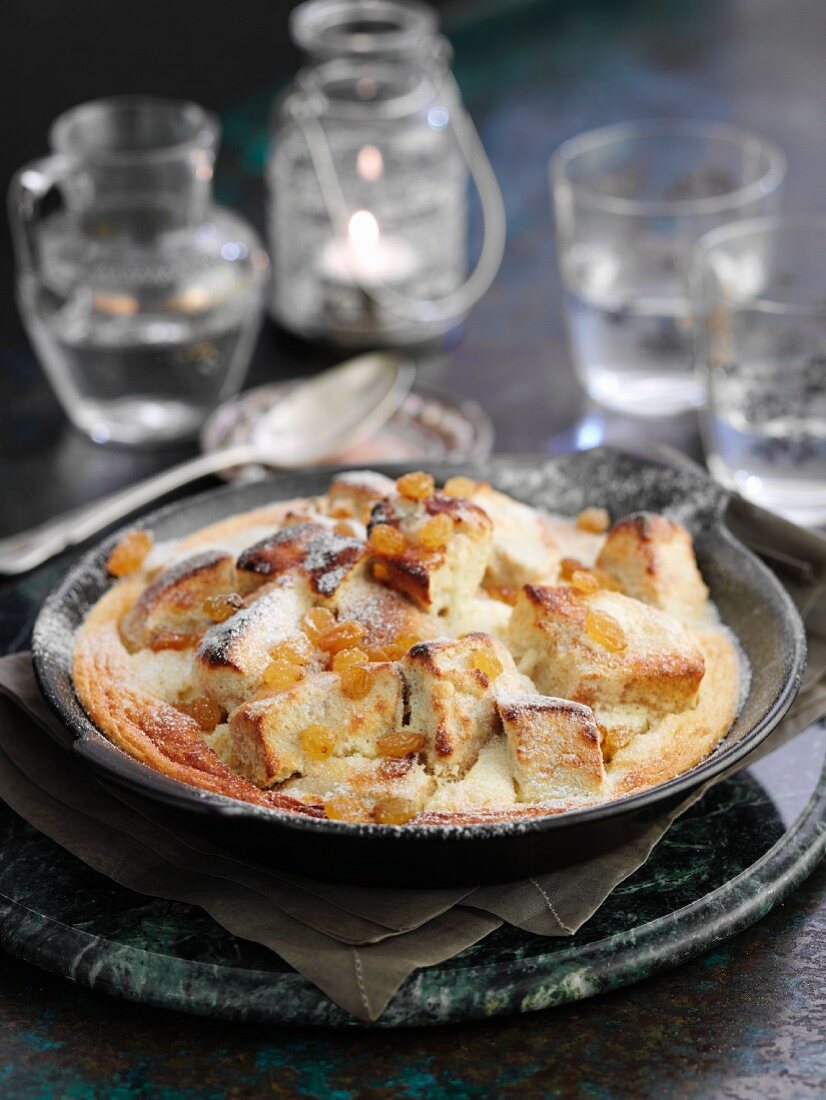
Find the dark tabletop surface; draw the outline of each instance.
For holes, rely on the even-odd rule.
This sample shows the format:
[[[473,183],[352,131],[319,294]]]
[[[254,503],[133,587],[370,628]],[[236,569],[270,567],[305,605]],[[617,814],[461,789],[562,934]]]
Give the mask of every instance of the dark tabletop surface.
[[[188,1018],[105,999],[0,955],[0,1096],[194,1096],[255,1095],[324,1097],[643,1096],[805,1097],[826,1095],[826,870],[822,867],[769,917],[707,957],[618,993],[512,1021],[426,1031],[352,1035],[283,1031]],[[660,116],[730,119],[752,126],[780,143],[789,156],[788,206],[823,210],[826,191],[826,80],[826,7],[816,0],[681,0],[569,3],[468,0],[446,7],[445,18],[457,52],[456,72],[502,183],[509,219],[509,245],[500,277],[455,344],[422,360],[422,376],[480,401],[494,417],[498,450],[559,450],[606,440],[631,445],[656,438],[697,454],[696,428],[691,419],[644,427],[587,409],[574,381],[564,337],[548,200],[546,158],[561,140],[587,127],[625,118]],[[68,427],[36,364],[7,294],[0,304],[0,535],[21,528],[143,476],[191,452],[184,448],[151,454],[98,448]],[[267,106],[277,82],[254,95],[221,103],[226,139],[216,178],[218,197],[260,221]],[[265,327],[251,372],[250,384],[307,372],[335,359],[334,354],[304,347]],[[43,152],[42,132],[28,152]]]

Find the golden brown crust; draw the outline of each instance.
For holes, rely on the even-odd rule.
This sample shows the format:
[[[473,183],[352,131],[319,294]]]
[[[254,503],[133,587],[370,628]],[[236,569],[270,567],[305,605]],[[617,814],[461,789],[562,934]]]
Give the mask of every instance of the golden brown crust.
[[[277,531],[243,551],[237,561],[237,570],[261,578],[274,579],[288,572],[300,569],[305,574],[313,592],[329,599],[347,579],[364,571],[368,554],[363,540],[338,534],[327,525],[307,520]]]
[[[122,617],[120,627],[122,640],[131,653],[149,644],[153,635],[160,631],[203,633],[211,621],[202,608],[208,596],[221,591],[233,592],[235,586],[235,564],[233,556],[226,551],[213,549],[198,552],[182,559],[162,573],[145,588],[133,607]]]
[[[426,737],[426,753],[430,770],[436,775],[462,777],[476,761],[480,750],[501,727],[496,707],[496,692],[507,690],[517,691],[526,684],[516,671],[511,655],[505,647],[487,634],[472,634],[458,640],[444,640],[420,643],[412,648],[399,664],[407,687],[408,725]],[[484,669],[492,658],[502,670],[493,680]]]
[[[369,671],[369,690],[358,700],[351,699],[342,693],[339,678],[334,672],[326,672],[303,680],[288,689],[239,706],[230,717],[232,763],[237,771],[260,787],[267,787],[298,774],[312,773],[318,761],[308,756],[301,734],[309,726],[322,728],[329,737],[329,757],[355,756],[376,757],[378,737],[400,729],[403,717],[403,686],[400,674],[392,663],[371,664]]]
[[[373,507],[368,532],[381,524],[401,531],[407,538],[407,545],[401,553],[387,554],[373,551],[374,558],[384,567],[387,583],[413,600],[420,608],[437,614],[470,597],[479,587],[490,559],[492,538],[492,524],[488,516],[472,502],[438,494],[423,502],[414,502],[398,497],[385,499]],[[426,549],[418,540],[418,534],[429,518],[445,515],[452,524],[453,532],[443,549]]]
[[[524,801],[531,802],[570,800],[599,797],[606,779],[598,729],[591,708],[571,701],[532,694],[501,697],[497,703],[513,765],[513,774]]]
[[[739,657],[736,649],[727,635],[719,630],[706,630],[695,635],[704,657],[706,672],[699,690],[696,708],[666,716],[649,732],[635,739],[615,754],[606,769],[610,788],[615,797],[649,788],[683,773],[698,764],[714,747],[732,724],[736,714],[740,676]]]
[[[423,611],[404,595],[394,588],[373,582],[369,577],[358,575],[339,587],[326,604],[336,611],[338,618],[358,622],[366,629],[362,645],[371,648],[387,646],[400,636],[410,636],[420,639],[436,638],[444,635],[444,624],[440,619]]]
[[[681,524],[664,516],[643,512],[622,518],[610,530],[596,564],[618,580],[626,594],[659,608],[686,622],[708,621],[709,610],[707,589],[698,570],[690,534]]]
[[[521,666],[544,693],[588,704],[641,704],[659,714],[692,706],[705,670],[702,655],[687,629],[670,617],[638,601],[615,592],[601,590],[594,593],[581,593],[570,587],[526,586],[517,604],[511,624],[513,650],[523,654],[531,652],[533,663],[530,667]],[[612,651],[590,637],[587,631],[588,615],[595,611],[609,616],[622,630],[626,644],[621,651]]]

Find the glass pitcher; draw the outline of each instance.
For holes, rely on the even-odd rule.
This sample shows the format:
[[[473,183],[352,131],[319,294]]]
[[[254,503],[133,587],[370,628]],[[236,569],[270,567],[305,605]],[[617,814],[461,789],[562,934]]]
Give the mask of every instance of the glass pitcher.
[[[97,442],[144,444],[194,436],[210,409],[240,389],[260,322],[268,260],[254,231],[241,217],[213,203],[211,179],[219,137],[219,121],[196,104],[143,96],[126,96],[86,103],[58,117],[49,134],[53,153],[20,169],[10,186],[10,212],[17,256],[19,305],[27,330],[54,389],[73,423]],[[62,201],[53,212],[41,211],[41,202],[54,187]]]
[[[291,12],[290,33],[309,59],[274,110],[272,151],[267,172],[269,197],[268,233],[273,265],[271,311],[276,322],[300,335],[349,346],[412,343],[435,336],[456,324],[489,286],[498,269],[504,245],[504,212],[498,186],[450,71],[450,44],[438,31],[435,10],[416,0],[307,0]],[[472,180],[479,194],[485,229],[481,253],[473,274],[467,275],[467,192]]]

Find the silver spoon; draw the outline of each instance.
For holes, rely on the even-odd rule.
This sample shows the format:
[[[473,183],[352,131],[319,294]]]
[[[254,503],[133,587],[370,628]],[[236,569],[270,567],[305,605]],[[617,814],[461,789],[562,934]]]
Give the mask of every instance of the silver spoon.
[[[164,495],[204,476],[237,466],[257,464],[286,470],[314,463],[377,431],[399,408],[411,388],[415,372],[411,363],[393,354],[376,352],[357,357],[296,386],[255,425],[249,441],[196,457],[105,498],[27,530],[0,540],[0,574],[16,575],[34,568],[65,549],[86,539],[118,520]]]

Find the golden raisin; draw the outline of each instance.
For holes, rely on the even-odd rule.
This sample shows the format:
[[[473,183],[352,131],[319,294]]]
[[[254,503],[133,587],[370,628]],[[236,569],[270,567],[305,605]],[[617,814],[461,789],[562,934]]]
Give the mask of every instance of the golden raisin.
[[[422,734],[410,731],[399,731],[384,735],[377,740],[376,745],[379,755],[390,757],[403,757],[422,750],[425,746],[426,740]]]
[[[367,651],[371,662],[384,662],[396,660],[395,652],[395,645],[389,646],[377,646],[369,647]]]
[[[371,550],[382,555],[395,556],[403,553],[406,547],[406,540],[402,532],[388,524],[380,523],[371,528],[368,539],[368,544]]]
[[[409,650],[422,641],[421,637],[415,634],[409,633],[400,633],[394,641],[394,646],[400,650],[405,655]]]
[[[383,648],[384,655],[383,659],[394,661],[399,660],[407,654],[412,647],[422,641],[422,637],[409,633],[402,633],[391,642]]]
[[[474,653],[471,658],[470,667],[481,672],[491,681],[497,678],[505,670],[502,662],[496,654],[488,650],[483,649]]]
[[[561,560],[560,567],[560,575],[563,580],[570,580],[574,572],[587,569],[587,566],[576,558],[566,557]]]
[[[173,631],[161,630],[152,635],[149,641],[149,648],[154,652],[169,650],[181,651],[194,646],[198,640],[198,636],[193,634]]]
[[[355,823],[365,823],[372,820],[367,808],[359,800],[343,795],[338,795],[328,800],[325,804],[325,811],[327,819]]]
[[[610,525],[610,516],[608,512],[605,508],[597,507],[587,507],[577,515],[575,522],[577,529],[593,533],[603,533],[607,531]]]
[[[421,470],[403,475],[396,480],[396,489],[400,495],[409,499],[418,501],[428,499],[433,496],[435,485],[433,477]]]
[[[331,664],[333,671],[339,671],[344,668],[349,666],[363,664],[369,660],[368,654],[363,650],[357,647],[353,647],[340,650],[333,657]]]
[[[428,550],[437,550],[443,548],[449,540],[453,532],[453,524],[449,516],[443,512],[431,517],[422,525],[417,534],[418,542]]]
[[[370,692],[371,678],[369,671],[362,665],[354,664],[343,668],[338,672],[341,691],[347,698],[355,700],[362,699]]]
[[[206,732],[212,732],[220,722],[223,716],[222,708],[215,702],[205,697],[197,697],[189,701],[175,704],[177,710],[191,718]]]
[[[335,505],[330,511],[330,515],[334,518],[342,520],[354,518],[355,513],[349,505],[340,503]]]
[[[311,653],[308,641],[304,635],[286,639],[279,643],[271,650],[270,654],[272,661],[280,661],[296,665],[300,665],[310,661]]]
[[[594,573],[588,570],[579,569],[573,572],[570,579],[571,586],[582,593],[591,593],[599,590],[600,583]]]
[[[339,536],[350,538],[355,537],[356,533],[354,527],[348,522],[343,520],[336,523],[333,528],[334,533]]]
[[[334,742],[331,730],[326,726],[315,722],[306,727],[299,736],[300,745],[307,756],[314,760],[323,760],[328,758],[333,754]]]
[[[353,620],[347,620],[340,622],[321,633],[317,639],[317,644],[320,649],[331,654],[338,653],[341,649],[351,648],[361,641],[365,634],[365,627],[360,623]]]
[[[302,621],[302,626],[304,631],[311,641],[315,644],[321,634],[334,626],[336,621],[334,616],[328,608],[314,608],[307,612]]]
[[[237,593],[215,594],[206,598],[203,605],[203,610],[206,615],[215,622],[222,622],[229,618],[244,606],[243,598]]]
[[[134,529],[128,532],[124,536],[112,550],[107,561],[107,569],[110,575],[120,577],[136,572],[140,567],[152,548],[153,541],[152,536],[148,531]]]
[[[461,476],[456,476],[448,479],[445,483],[443,489],[443,493],[454,498],[468,498],[475,492],[478,483],[467,477]]]
[[[388,797],[375,804],[373,811],[374,819],[377,823],[387,825],[401,825],[411,820],[417,812],[415,804],[411,800],[398,797]]]
[[[278,692],[283,691],[293,686],[304,678],[304,669],[298,664],[283,659],[275,659],[270,662],[264,670],[262,678],[265,685],[272,690]]]
[[[387,582],[390,578],[390,571],[385,563],[381,562],[376,562],[373,566],[373,575],[375,579],[381,582]]]
[[[627,642],[624,632],[620,624],[611,615],[596,609],[589,609],[586,618],[586,633],[589,638],[610,652],[621,652],[626,648]]]

